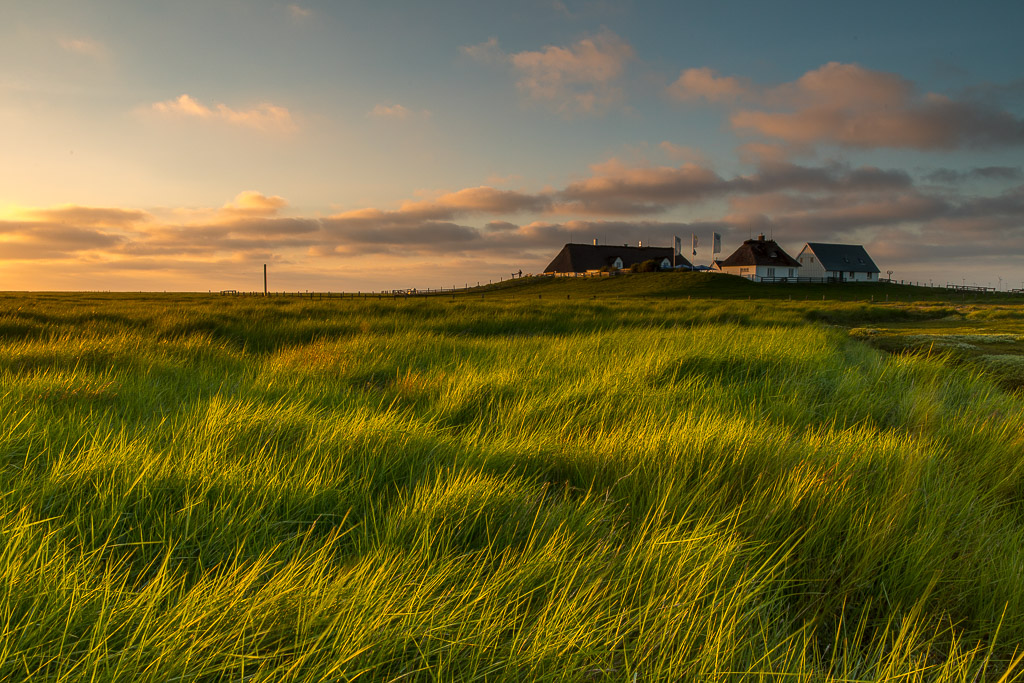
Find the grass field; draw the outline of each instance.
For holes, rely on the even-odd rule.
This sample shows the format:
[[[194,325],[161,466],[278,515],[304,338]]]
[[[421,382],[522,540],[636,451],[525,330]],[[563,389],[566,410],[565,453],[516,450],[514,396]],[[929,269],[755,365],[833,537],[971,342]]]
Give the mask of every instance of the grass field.
[[[604,284],[528,283],[495,295],[375,300],[256,299],[195,295],[0,294],[0,592],[0,680],[95,681],[565,680],[570,681],[992,681],[1020,679],[1024,634],[1024,408],[995,364],[917,341],[880,342],[908,335],[1006,335],[979,356],[1017,356],[1024,310],[1008,302],[968,306],[939,298],[920,304],[842,301],[793,288],[776,300],[705,295],[713,284],[650,277],[612,296],[580,289]]]

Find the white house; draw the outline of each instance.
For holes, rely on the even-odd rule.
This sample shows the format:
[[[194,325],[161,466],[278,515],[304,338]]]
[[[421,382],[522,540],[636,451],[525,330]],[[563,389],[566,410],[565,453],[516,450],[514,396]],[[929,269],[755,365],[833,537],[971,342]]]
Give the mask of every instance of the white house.
[[[773,240],[766,240],[764,235],[760,234],[757,239],[747,240],[731,255],[722,261],[714,263],[715,267],[725,273],[737,275],[756,281],[768,280],[772,281],[795,278],[802,274],[799,262],[793,259]]]
[[[829,279],[844,282],[879,282],[880,271],[862,245],[852,245],[817,243],[806,243],[796,258],[801,266],[801,274],[805,277]]]

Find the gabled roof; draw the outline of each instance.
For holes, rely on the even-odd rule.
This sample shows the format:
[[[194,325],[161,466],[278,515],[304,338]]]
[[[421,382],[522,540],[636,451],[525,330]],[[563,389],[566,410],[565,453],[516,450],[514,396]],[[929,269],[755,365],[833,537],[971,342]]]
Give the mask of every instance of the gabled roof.
[[[810,249],[826,271],[867,272],[881,273],[862,245],[852,245],[817,243],[807,243],[805,248]]]
[[[800,263],[791,257],[773,240],[766,240],[761,236],[757,239],[747,240],[730,256],[720,263],[722,268],[737,266],[767,266],[800,267]]]
[[[599,270],[604,267],[612,266],[617,258],[622,259],[622,268],[629,268],[632,264],[652,260],[659,261],[666,258],[672,261],[673,249],[669,247],[641,247],[606,245],[576,244],[566,244],[543,272],[583,272]],[[690,262],[683,256],[677,254],[675,258],[676,265],[691,267]]]

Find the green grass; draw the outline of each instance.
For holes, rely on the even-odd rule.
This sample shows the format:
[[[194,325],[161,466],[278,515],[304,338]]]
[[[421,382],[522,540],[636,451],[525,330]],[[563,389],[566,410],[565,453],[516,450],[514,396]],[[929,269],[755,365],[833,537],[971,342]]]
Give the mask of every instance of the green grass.
[[[943,356],[947,364],[968,367],[990,376],[1006,389],[1018,392],[1024,391],[1024,307],[1001,304],[992,304],[985,306],[971,305],[952,308],[932,308],[933,315],[905,320],[880,320],[878,324],[850,329],[852,335],[882,349],[895,353],[935,354]]]
[[[553,680],[589,681],[892,680],[992,681],[1019,678],[1024,626],[1024,413],[1020,400],[972,366],[951,364],[943,353],[887,353],[850,336],[848,326],[933,325],[952,314],[944,301],[916,305],[669,297],[654,278],[638,279],[632,297],[512,296],[324,301],[183,295],[6,295],[0,298],[0,680],[90,681]],[[1005,322],[1018,308],[976,309]]]
[[[981,303],[1018,303],[1024,300],[1024,296],[1007,292],[959,293],[944,288],[882,283],[797,284],[781,283],[755,283],[741,277],[707,272],[660,272],[597,277],[524,277],[472,288],[471,292],[510,297],[587,298],[686,298],[741,300],[772,300],[892,303],[943,302],[961,305]]]

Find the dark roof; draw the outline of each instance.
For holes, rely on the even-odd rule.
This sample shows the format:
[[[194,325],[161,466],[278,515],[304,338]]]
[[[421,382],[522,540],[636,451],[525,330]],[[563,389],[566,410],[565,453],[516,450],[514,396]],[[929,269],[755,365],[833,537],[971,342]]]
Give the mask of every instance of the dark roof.
[[[612,266],[617,257],[621,259],[623,268],[628,268],[633,264],[651,260],[672,259],[673,251],[672,247],[640,247],[607,245],[573,244],[566,244],[546,268],[544,272],[583,272],[599,270],[604,267]],[[690,262],[683,255],[676,255],[675,264],[691,268]]]
[[[799,267],[800,263],[791,257],[773,240],[765,240],[763,236],[756,239],[746,240],[738,249],[721,263],[721,267],[742,266],[768,266]]]
[[[820,262],[826,271],[869,272],[881,273],[862,245],[852,245],[817,243],[807,243],[807,245]]]

